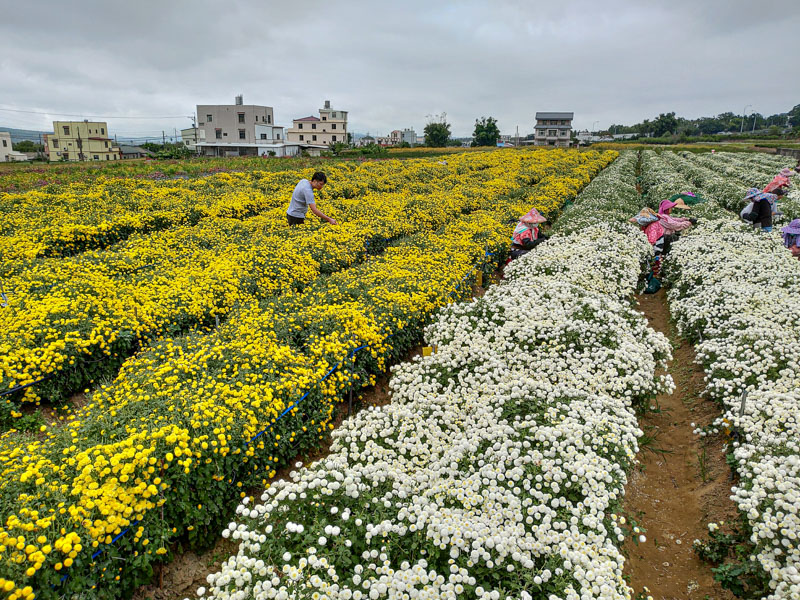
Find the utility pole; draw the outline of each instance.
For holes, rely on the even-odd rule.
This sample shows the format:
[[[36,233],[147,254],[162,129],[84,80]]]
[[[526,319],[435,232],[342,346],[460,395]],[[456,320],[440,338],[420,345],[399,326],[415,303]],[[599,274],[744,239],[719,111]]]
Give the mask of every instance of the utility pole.
[[[516,129],[516,147],[519,147],[519,127],[517,124]]]
[[[163,129],[162,132],[162,145],[165,145],[165,133]]]
[[[743,128],[744,122],[746,119],[746,111],[748,107],[752,107],[753,106],[749,104],[745,106],[743,110],[743,114],[740,127],[740,135],[743,131]]]

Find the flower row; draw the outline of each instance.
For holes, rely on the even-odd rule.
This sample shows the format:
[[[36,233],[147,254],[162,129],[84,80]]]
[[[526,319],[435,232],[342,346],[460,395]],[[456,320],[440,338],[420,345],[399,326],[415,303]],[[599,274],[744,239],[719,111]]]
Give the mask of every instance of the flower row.
[[[800,392],[797,387],[800,376],[800,265],[781,244],[778,234],[757,234],[729,216],[702,222],[696,231],[674,244],[667,265],[667,279],[672,285],[669,295],[671,310],[683,335],[696,342],[697,355],[706,372],[706,394],[721,404],[724,412],[712,428],[733,434],[729,444],[729,460],[740,478],[731,495],[749,526],[754,552],[752,559],[762,568],[770,589],[769,600],[800,597],[800,448],[799,437]]]
[[[673,384],[654,375],[670,356],[668,340],[648,328],[644,318],[623,300],[636,289],[641,264],[652,252],[641,234],[618,220],[627,216],[618,203],[635,202],[631,184],[636,157],[630,152],[598,176],[563,214],[575,233],[559,234],[506,269],[507,279],[476,302],[448,306],[426,330],[427,339],[436,349],[435,355],[403,364],[393,371],[393,404],[359,414],[335,432],[331,456],[290,474],[292,479],[271,485],[255,506],[246,497],[223,535],[240,541],[238,554],[231,556],[197,593],[212,598],[373,598],[630,597],[622,575],[622,557],[617,547],[628,531],[615,515],[640,433],[632,407]],[[585,211],[598,207],[617,222],[584,222]]]
[[[555,236],[507,270],[508,278],[477,301],[447,307],[426,330],[426,339],[437,348],[434,355],[402,364],[393,371],[391,405],[360,413],[335,432],[331,455],[270,486],[254,506],[246,497],[223,535],[240,541],[239,552],[227,560],[198,595],[214,598],[501,598],[559,597],[568,599],[629,597],[618,546],[626,532],[616,514],[637,448],[638,428],[633,406],[672,384],[654,374],[670,355],[669,345],[624,298],[635,290],[641,260],[651,252],[640,233],[595,226],[579,233]]]

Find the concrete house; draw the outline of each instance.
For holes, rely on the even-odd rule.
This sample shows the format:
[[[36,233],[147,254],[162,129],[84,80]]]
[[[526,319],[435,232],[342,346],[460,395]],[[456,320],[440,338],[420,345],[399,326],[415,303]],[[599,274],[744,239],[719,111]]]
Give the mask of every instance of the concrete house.
[[[571,124],[574,116],[574,112],[537,112],[535,117],[537,122],[534,128],[534,146],[543,146],[570,147],[571,143],[571,132],[572,128]]]
[[[82,121],[53,121],[54,133],[46,136],[47,152],[50,162],[63,160],[74,161],[105,161],[120,160],[119,148],[115,146],[106,122],[93,122],[86,120]]]
[[[293,125],[287,132],[287,138],[289,142],[296,142],[324,146],[339,142],[347,143],[347,111],[333,109],[329,100],[325,100],[324,108],[319,109],[319,117],[309,116],[293,120]]]
[[[258,148],[280,144],[285,141],[284,128],[274,123],[273,107],[258,105],[243,105],[243,96],[237,95],[233,105],[197,105],[197,131],[188,136],[200,153],[209,156],[257,156],[264,153]]]

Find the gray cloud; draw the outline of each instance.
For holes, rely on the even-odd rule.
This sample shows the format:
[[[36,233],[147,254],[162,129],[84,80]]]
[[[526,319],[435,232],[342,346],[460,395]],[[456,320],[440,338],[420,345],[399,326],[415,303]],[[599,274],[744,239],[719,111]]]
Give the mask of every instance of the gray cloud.
[[[315,113],[325,99],[350,112],[351,130],[384,134],[393,129],[411,126],[421,132],[429,114],[446,113],[455,135],[469,135],[476,117],[494,115],[504,132],[531,132],[536,110],[572,110],[577,127],[635,122],[672,109],[686,118],[740,110],[748,103],[764,115],[784,111],[800,101],[794,81],[800,14],[793,0],[739,1],[592,1],[532,2],[519,0],[451,1],[410,0],[325,2],[314,0],[287,2],[184,0],[140,0],[131,3],[85,0],[68,2],[0,0],[0,79],[3,83],[0,107],[66,113],[157,117],[192,114],[196,104],[232,102],[235,93],[244,93],[246,102],[274,106],[277,122],[290,126],[291,119]],[[147,134],[189,126],[189,119],[108,119],[111,130],[124,135]],[[0,111],[0,125],[47,129],[55,117]]]

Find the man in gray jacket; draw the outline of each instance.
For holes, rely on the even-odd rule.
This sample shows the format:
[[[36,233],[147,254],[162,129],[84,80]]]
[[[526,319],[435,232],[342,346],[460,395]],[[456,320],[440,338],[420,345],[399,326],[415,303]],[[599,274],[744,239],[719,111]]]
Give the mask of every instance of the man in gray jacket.
[[[306,179],[302,179],[296,186],[293,192],[290,204],[287,210],[287,219],[290,226],[304,224],[306,213],[310,209],[313,214],[333,225],[338,224],[335,220],[327,216],[320,210],[316,206],[313,190],[321,190],[327,182],[327,178],[325,174],[321,172],[315,172],[310,181]]]

